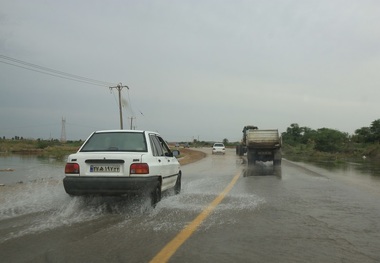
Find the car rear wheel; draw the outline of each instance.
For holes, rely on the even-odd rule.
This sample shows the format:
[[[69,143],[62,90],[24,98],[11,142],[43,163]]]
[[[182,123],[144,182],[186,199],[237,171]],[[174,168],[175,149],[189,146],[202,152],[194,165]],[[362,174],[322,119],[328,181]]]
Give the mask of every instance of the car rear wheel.
[[[155,207],[157,203],[161,200],[161,183],[159,182],[157,182],[157,184],[155,188],[151,194],[151,204],[154,208]]]

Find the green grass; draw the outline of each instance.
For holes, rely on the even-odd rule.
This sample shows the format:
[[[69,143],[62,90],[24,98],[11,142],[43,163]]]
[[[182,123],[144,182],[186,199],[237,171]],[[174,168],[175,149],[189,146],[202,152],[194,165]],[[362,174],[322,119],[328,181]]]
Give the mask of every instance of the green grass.
[[[62,143],[56,140],[54,141],[29,140],[28,140],[0,140],[0,152],[4,154],[10,154],[14,153],[25,154],[34,154],[40,156],[47,157],[62,158],[68,154],[76,152],[80,146],[82,142],[72,142]]]

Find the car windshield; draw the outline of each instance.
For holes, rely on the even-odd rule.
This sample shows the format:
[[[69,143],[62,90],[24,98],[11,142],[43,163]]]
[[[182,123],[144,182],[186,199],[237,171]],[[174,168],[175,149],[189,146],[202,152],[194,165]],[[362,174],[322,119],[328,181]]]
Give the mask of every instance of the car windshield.
[[[82,148],[80,151],[83,152],[88,152],[111,151],[134,152],[147,152],[147,145],[145,139],[144,133],[128,132],[105,132],[103,133],[94,133]]]

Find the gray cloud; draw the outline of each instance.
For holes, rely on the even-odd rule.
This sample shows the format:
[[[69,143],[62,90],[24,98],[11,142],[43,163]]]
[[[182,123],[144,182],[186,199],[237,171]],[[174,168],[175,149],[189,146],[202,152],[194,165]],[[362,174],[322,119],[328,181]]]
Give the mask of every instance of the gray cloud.
[[[262,128],[279,128],[282,132],[293,122],[313,128],[328,127],[351,133],[379,118],[378,98],[380,77],[377,73],[380,62],[379,46],[380,34],[377,28],[380,18],[380,4],[376,1],[147,1],[69,1],[55,2],[3,1],[0,13],[0,54],[70,73],[112,83],[121,82],[130,87],[129,96],[124,90],[123,95],[132,104],[124,109],[124,123],[128,123],[133,114],[136,129],[158,130],[170,140],[189,140],[194,137],[206,140],[239,140],[242,125],[255,124]],[[37,73],[0,63],[0,136],[49,137],[60,138],[62,115],[67,119],[67,136],[73,139],[84,138],[92,131],[98,129],[113,129],[119,127],[117,97],[108,88],[84,84]]]

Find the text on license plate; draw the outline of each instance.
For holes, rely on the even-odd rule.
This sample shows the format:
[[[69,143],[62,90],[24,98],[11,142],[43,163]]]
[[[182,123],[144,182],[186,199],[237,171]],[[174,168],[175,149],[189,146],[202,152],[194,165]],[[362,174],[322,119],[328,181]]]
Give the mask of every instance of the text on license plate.
[[[115,173],[120,172],[120,166],[118,165],[91,165],[90,168],[90,172],[95,172],[93,173],[100,172],[106,172]]]

